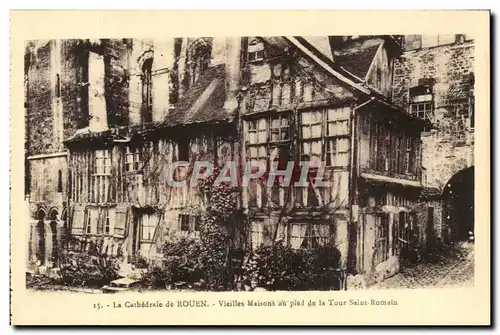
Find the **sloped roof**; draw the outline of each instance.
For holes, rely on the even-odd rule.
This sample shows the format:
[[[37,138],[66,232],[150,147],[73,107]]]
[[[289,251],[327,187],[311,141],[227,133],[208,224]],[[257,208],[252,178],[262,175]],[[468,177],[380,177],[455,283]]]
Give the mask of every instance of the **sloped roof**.
[[[337,52],[334,52],[334,63],[338,66],[344,69],[358,77],[364,79],[368,72],[376,54],[381,42],[377,44],[363,48],[354,48],[347,50],[343,49]]]
[[[327,58],[330,60],[333,60],[333,57],[331,48],[328,36],[304,36],[303,39],[305,40],[314,47],[320,52]]]
[[[225,74],[225,66],[223,64],[208,69],[199,79],[198,81],[189,88],[178,104],[166,114],[166,120],[158,126],[171,127],[179,125],[185,125],[197,123],[214,122],[226,121],[232,118],[232,112],[224,110],[224,104],[226,100],[225,82],[224,78]]]

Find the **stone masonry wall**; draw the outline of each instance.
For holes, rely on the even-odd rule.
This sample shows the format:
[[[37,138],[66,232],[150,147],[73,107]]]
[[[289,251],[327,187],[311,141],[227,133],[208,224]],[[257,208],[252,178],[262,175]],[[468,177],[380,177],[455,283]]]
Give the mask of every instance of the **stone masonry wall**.
[[[473,150],[474,146],[473,131],[470,126],[469,107],[469,92],[474,86],[474,45],[472,41],[461,44],[452,44],[406,52],[395,61],[393,91],[393,97],[394,103],[408,109],[408,94],[409,88],[420,85],[429,85],[433,86],[434,116],[430,119],[435,129],[422,134],[422,164],[424,169],[423,180],[426,185],[442,189],[449,179],[460,170],[473,165]]]
[[[53,145],[51,94],[50,61],[51,46],[49,41],[38,41],[34,42],[28,42],[28,48],[30,55],[29,60],[27,97],[27,124],[31,125],[28,130],[27,134],[28,138],[28,146],[29,154],[33,155],[45,153],[52,153],[56,151]]]

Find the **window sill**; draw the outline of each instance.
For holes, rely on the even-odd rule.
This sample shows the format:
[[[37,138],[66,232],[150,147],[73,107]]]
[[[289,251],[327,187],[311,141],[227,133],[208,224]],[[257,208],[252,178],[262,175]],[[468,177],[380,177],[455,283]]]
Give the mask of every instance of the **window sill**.
[[[247,61],[248,64],[253,65],[263,65],[265,61],[265,58],[260,59],[252,60]]]
[[[125,176],[130,176],[143,175],[143,172],[138,170],[133,170],[135,171],[127,171],[122,174]]]

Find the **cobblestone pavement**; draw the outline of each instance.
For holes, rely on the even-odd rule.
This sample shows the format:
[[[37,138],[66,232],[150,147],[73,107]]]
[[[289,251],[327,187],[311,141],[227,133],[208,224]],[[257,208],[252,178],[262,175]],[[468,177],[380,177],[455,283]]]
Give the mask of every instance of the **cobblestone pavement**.
[[[393,289],[416,288],[460,287],[469,287],[474,285],[474,245],[469,243],[464,243],[456,248],[455,250],[442,259],[434,263],[422,263],[404,268],[401,272],[390,278],[380,283],[374,285],[369,289]]]

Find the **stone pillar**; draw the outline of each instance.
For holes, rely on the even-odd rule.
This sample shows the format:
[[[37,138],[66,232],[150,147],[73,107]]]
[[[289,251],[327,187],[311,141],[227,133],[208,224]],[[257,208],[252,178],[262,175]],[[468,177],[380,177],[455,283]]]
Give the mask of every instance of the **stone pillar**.
[[[37,230],[37,226],[38,220],[31,220],[30,223],[30,236],[29,257],[29,261],[35,263],[37,259],[38,243]]]
[[[178,61],[178,81],[179,85],[178,94],[179,101],[183,98],[186,88],[184,84],[187,57],[188,43],[188,39],[186,38],[182,38],[181,49]]]
[[[388,234],[389,252],[389,257],[394,254],[393,245],[393,239],[394,221],[394,214],[393,212],[389,212],[388,215],[389,222],[388,223],[389,229]]]
[[[173,67],[174,55],[173,56],[174,48],[174,39],[172,38],[168,40],[155,41],[154,48],[154,57],[152,70],[153,76],[152,75],[153,111],[153,121],[163,121],[169,109],[169,97],[170,71]]]
[[[214,37],[212,43],[211,67],[212,66],[218,66],[216,65],[224,64],[226,60],[226,38],[224,37]]]
[[[139,73],[135,73],[130,75],[129,84],[129,121],[130,125],[138,125],[142,123],[141,108],[142,101],[141,80]]]
[[[337,223],[337,227],[336,242],[338,247],[337,247],[341,254],[341,262],[340,266],[343,268],[346,268],[348,259],[349,235],[348,237],[348,221],[346,220],[338,220]]]

